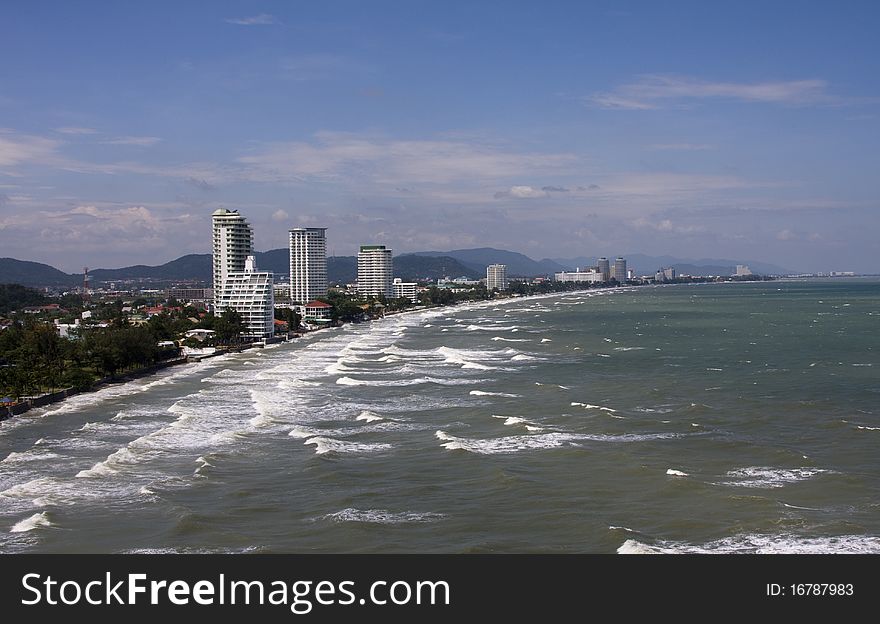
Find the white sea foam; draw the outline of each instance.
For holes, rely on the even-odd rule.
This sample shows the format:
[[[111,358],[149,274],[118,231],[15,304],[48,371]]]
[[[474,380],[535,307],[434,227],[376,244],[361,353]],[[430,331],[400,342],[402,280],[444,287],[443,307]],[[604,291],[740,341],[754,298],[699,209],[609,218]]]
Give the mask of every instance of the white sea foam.
[[[336,384],[343,385],[350,385],[354,386],[365,385],[370,385],[370,382],[365,380],[359,380],[348,377],[342,377],[336,380]]]
[[[597,405],[585,403],[577,402],[571,402],[571,406],[580,406],[586,409],[593,409],[615,413],[617,410],[608,407]]]
[[[307,439],[303,444],[316,446],[315,453],[320,455],[329,453],[340,454],[360,454],[373,453],[387,450],[393,447],[389,444],[381,443],[359,443],[331,438],[322,436],[316,436]]]
[[[318,430],[305,427],[294,427],[288,434],[289,438],[290,437],[302,439],[318,435],[319,431]]]
[[[54,526],[52,522],[49,519],[46,512],[39,512],[17,523],[10,529],[10,533],[16,533],[27,532],[42,527],[49,527]]]
[[[107,465],[106,460],[97,463],[91,468],[79,471],[76,475],[76,478],[96,478],[110,476],[117,473],[117,470]]]
[[[479,396],[495,396],[513,398],[517,398],[522,396],[520,395],[511,393],[495,392],[483,391],[477,390],[473,390],[469,392],[470,395]]]
[[[382,416],[372,411],[364,410],[356,418],[357,421],[373,422],[380,421],[384,420]]]
[[[444,357],[444,361],[449,364],[460,365],[465,369],[492,370],[493,367],[488,366],[471,361],[465,358],[475,352],[449,348],[444,346],[437,349],[437,353]]]
[[[798,468],[788,469],[768,467],[749,467],[728,471],[725,476],[732,480],[719,483],[721,485],[756,488],[780,488],[788,484],[806,480],[821,474],[829,474],[834,471],[815,468]]]
[[[517,436],[508,436],[499,438],[481,439],[460,438],[439,430],[434,433],[436,438],[441,441],[441,446],[449,450],[461,450],[477,454],[489,455],[498,454],[508,454],[526,450],[555,448],[565,446],[572,446],[576,437],[571,434],[561,433],[551,433],[535,435]]]
[[[529,339],[513,339],[496,336],[490,339],[493,341],[516,342],[529,342]]]
[[[626,351],[642,350],[645,348],[643,347],[617,347],[613,350],[617,351],[628,352]]]
[[[539,359],[532,356],[527,355],[523,354],[519,354],[512,357],[510,361],[527,361]]]
[[[47,451],[41,452],[36,452],[32,450],[25,452],[12,452],[3,459],[0,464],[7,464],[18,463],[56,459],[60,457],[58,454]]]
[[[750,554],[855,554],[880,553],[880,538],[866,535],[804,536],[789,534],[770,535],[764,534],[740,534],[733,536],[700,544],[671,541],[658,541],[652,545],[633,539],[626,540],[616,551],[620,554],[678,554],[682,553],[705,554],[743,553]]]
[[[420,377],[412,379],[384,380],[360,380],[347,377],[343,377],[336,380],[336,384],[342,385],[359,386],[407,386],[427,384],[448,385],[470,385],[480,383],[488,380],[482,379],[465,379],[461,378],[453,379],[445,379],[430,377]]]
[[[497,415],[493,415],[493,418],[504,419],[504,426],[515,426],[520,425],[525,426],[528,431],[541,431],[543,429],[532,422],[520,417]]]
[[[445,518],[444,514],[429,512],[393,512],[382,509],[372,509],[362,510],[354,508],[348,508],[323,516],[324,519],[340,522],[355,522],[383,524],[424,523],[437,521]]]
[[[552,342],[552,339],[546,338],[542,338],[540,342],[542,343],[551,342]]]
[[[472,325],[468,325],[465,329],[467,331],[514,331],[518,330],[518,326],[501,326],[497,325],[489,326]]]
[[[679,470],[673,469],[669,468],[671,469],[667,469],[666,474],[670,476],[679,476],[684,477],[689,476],[689,474],[685,472]]]
[[[867,430],[880,430],[880,427],[875,427],[858,425],[857,426],[858,429]]]

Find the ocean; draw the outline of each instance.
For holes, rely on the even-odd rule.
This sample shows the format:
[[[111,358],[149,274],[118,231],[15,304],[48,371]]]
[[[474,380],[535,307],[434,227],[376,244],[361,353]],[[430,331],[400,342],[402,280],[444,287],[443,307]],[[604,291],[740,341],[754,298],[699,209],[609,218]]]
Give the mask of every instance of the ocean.
[[[0,552],[522,553],[755,552],[880,553],[880,282],[865,278],[625,288],[523,298],[429,310],[317,332],[294,342],[215,358],[73,398],[0,423]]]

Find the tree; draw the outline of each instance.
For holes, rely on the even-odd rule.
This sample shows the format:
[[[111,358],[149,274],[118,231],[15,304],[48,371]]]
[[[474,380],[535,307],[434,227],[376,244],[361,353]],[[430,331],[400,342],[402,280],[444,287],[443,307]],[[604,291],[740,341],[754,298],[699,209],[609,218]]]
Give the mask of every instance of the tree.
[[[236,310],[231,309],[227,309],[222,312],[221,317],[215,317],[213,327],[217,341],[221,344],[226,344],[237,343],[241,341],[241,335],[246,329],[241,316]]]

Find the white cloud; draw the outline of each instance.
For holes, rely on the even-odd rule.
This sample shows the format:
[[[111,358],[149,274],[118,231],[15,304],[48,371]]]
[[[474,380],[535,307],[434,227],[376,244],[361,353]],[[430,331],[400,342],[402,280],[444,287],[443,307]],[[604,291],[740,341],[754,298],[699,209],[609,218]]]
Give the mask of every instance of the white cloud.
[[[279,23],[273,15],[263,13],[258,15],[248,17],[236,18],[228,18],[224,20],[228,23],[238,25],[250,26],[257,25],[270,25]]]
[[[98,131],[94,129],[86,127],[62,127],[58,128],[55,128],[54,131],[59,133],[71,135],[85,135],[96,134]]]
[[[158,137],[146,136],[121,136],[101,141],[101,143],[113,145],[126,145],[148,147],[156,144],[162,140]]]
[[[791,105],[805,105],[835,102],[837,99],[827,94],[827,81],[815,79],[751,83],[711,82],[685,76],[653,74],[640,76],[636,81],[619,86],[610,92],[595,93],[583,98],[587,103],[600,108],[637,110],[652,109],[689,100],[714,98],[750,102],[758,102]]]
[[[277,209],[272,215],[272,220],[278,222],[283,222],[289,220],[289,215],[286,211],[282,209]]]
[[[246,167],[245,177],[257,181],[304,181],[308,179],[343,179],[353,182],[369,181],[392,188],[409,187],[414,184],[439,184],[462,183],[486,185],[498,180],[551,171],[557,173],[572,166],[578,160],[572,154],[545,154],[516,152],[493,144],[448,140],[399,140],[350,134],[324,132],[316,134],[314,142],[295,142],[266,144],[237,160]]]
[[[60,141],[29,135],[22,135],[0,129],[0,167],[17,165],[32,162],[45,162],[54,159],[57,148],[61,145]]]
[[[495,199],[510,198],[521,199],[544,198],[548,197],[548,192],[546,191],[529,186],[521,185],[509,187],[509,190],[504,191],[500,191],[494,194]]]
[[[797,234],[788,229],[784,229],[779,231],[776,236],[777,240],[784,241],[789,241],[796,240],[799,238]]]

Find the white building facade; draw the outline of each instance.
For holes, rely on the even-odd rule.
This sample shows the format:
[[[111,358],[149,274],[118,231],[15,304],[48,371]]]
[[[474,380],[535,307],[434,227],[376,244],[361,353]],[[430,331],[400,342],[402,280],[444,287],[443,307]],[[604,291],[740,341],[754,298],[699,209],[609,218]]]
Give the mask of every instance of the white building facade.
[[[394,298],[407,298],[413,303],[418,303],[418,284],[415,282],[403,282],[401,278],[394,278],[392,285],[393,293]]]
[[[289,231],[290,277],[290,301],[297,303],[305,303],[320,297],[326,297],[327,291],[326,228],[294,228]]]
[[[576,282],[599,283],[606,281],[602,273],[594,269],[579,270],[554,273],[554,279],[558,282]]]
[[[486,282],[487,290],[491,291],[494,289],[501,291],[507,290],[508,286],[507,273],[507,266],[503,264],[494,264],[487,267]]]
[[[597,266],[597,270],[603,277],[602,281],[605,282],[609,281],[611,277],[610,264],[608,259],[604,257],[598,258]]]
[[[627,263],[625,259],[619,256],[615,261],[613,267],[612,278],[621,284],[625,284],[627,280]]]
[[[222,293],[217,301],[215,314],[219,314],[228,309],[234,310],[240,314],[245,327],[242,337],[257,339],[271,338],[274,334],[274,300],[273,273],[257,271],[254,256],[249,256],[246,260],[244,271],[228,273],[222,287]]]
[[[392,257],[392,250],[387,248],[383,245],[361,245],[358,255],[358,291],[361,295],[370,296],[382,295],[391,299],[394,295],[392,283],[393,264]]]
[[[226,278],[229,274],[243,272],[245,268],[246,259],[253,254],[253,234],[251,226],[244,217],[234,210],[218,209],[212,215],[213,296],[215,310],[222,295],[222,288]]]

